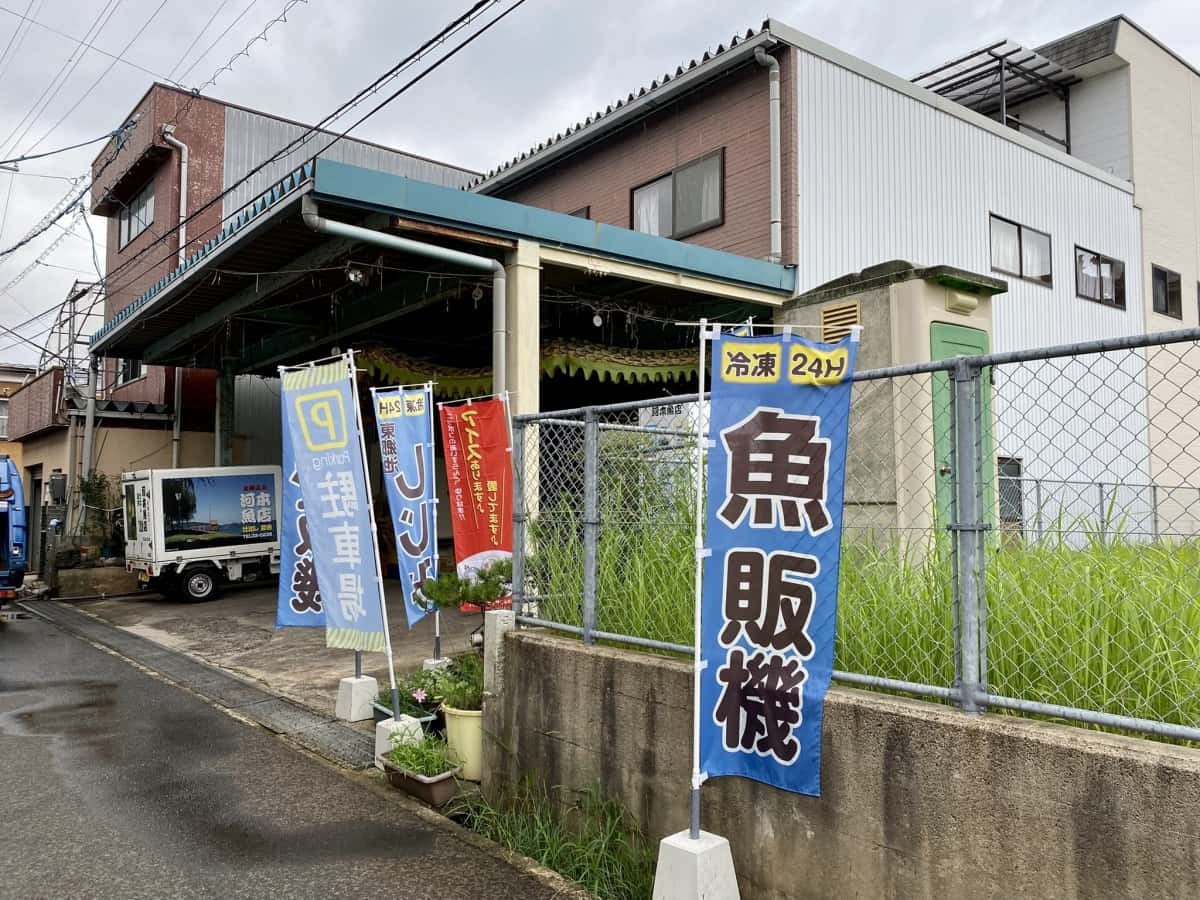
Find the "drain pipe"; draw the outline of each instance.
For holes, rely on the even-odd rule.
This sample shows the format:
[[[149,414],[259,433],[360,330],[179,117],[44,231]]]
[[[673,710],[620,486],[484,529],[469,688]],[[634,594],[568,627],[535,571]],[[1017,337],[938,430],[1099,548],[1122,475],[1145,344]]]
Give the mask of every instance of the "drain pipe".
[[[782,259],[782,207],[781,162],[781,94],[779,61],[758,46],[755,50],[755,60],[769,70],[770,197],[770,261],[779,263]]]
[[[171,125],[164,125],[162,135],[165,142],[179,151],[180,157],[178,235],[178,265],[185,263],[187,241],[186,234],[189,150],[186,144],[174,137],[175,126]],[[182,367],[174,367],[174,383],[172,445],[171,462],[172,468],[178,468],[180,459],[182,400]]]
[[[491,258],[467,253],[328,219],[321,216],[316,202],[306,195],[302,200],[301,214],[304,222],[313,231],[451,263],[464,268],[492,273],[493,315],[492,330],[493,378],[493,393],[499,395],[506,390],[506,274],[503,264]]]

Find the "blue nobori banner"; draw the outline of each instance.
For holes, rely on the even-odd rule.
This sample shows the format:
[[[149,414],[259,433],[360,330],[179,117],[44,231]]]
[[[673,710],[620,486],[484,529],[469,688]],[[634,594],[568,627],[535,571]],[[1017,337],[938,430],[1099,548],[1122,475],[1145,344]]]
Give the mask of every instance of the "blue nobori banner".
[[[280,574],[278,593],[276,627],[325,627],[326,621],[308,534],[308,528],[290,434],[288,403],[281,403],[283,480],[281,510]]]
[[[364,465],[352,357],[346,354],[335,361],[281,372],[283,402],[288,406],[286,440],[290,440],[303,503],[317,583],[321,586],[326,623],[326,646],[377,652],[389,650],[379,578],[378,552],[374,538]]]
[[[419,591],[425,581],[435,575],[437,548],[437,517],[435,493],[432,385],[419,387],[372,390],[374,409],[380,445],[382,471],[396,542],[396,555],[408,622],[410,629],[429,612]]]
[[[803,794],[819,796],[823,700],[832,674],[851,382],[857,346],[857,333],[838,344],[815,343],[785,334],[748,337],[713,335],[705,529],[708,554],[703,566],[700,655],[700,767],[707,776],[738,775]]]

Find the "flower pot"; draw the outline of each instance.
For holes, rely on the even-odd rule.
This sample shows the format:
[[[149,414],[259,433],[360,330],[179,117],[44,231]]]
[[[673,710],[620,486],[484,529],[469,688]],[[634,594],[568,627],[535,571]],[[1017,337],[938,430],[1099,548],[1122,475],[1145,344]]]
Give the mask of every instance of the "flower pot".
[[[437,716],[432,712],[422,711],[419,715],[415,710],[407,708],[401,708],[401,714],[410,716],[418,721],[426,734],[435,728]],[[376,701],[372,705],[374,723],[378,723],[393,717],[393,712],[390,706],[381,704]]]
[[[482,740],[482,712],[477,710],[460,710],[444,705],[446,725],[446,738],[451,752],[462,764],[462,778],[473,781],[481,781],[483,751]]]
[[[430,777],[408,772],[399,768],[384,758],[383,763],[388,781],[393,786],[435,807],[440,807],[453,798],[457,791],[456,777],[461,770],[459,768]]]

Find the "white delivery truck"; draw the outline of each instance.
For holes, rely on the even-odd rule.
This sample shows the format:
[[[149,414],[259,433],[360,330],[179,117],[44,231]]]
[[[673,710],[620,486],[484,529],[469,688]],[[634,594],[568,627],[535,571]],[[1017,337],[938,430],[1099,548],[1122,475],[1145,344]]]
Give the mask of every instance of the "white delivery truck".
[[[122,474],[127,571],[137,573],[141,583],[168,596],[196,602],[213,598],[224,583],[252,581],[278,574],[280,561],[280,507],[282,492],[280,467],[268,466],[231,466],[225,467],[144,470]]]

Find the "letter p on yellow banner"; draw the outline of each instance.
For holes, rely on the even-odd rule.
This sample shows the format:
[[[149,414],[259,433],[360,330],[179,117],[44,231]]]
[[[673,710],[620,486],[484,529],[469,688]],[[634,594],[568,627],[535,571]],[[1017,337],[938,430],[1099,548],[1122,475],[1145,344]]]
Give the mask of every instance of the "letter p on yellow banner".
[[[297,396],[295,402],[297,416],[307,449],[311,451],[319,451],[345,448],[348,442],[345,409],[340,391],[335,390],[325,390]]]

